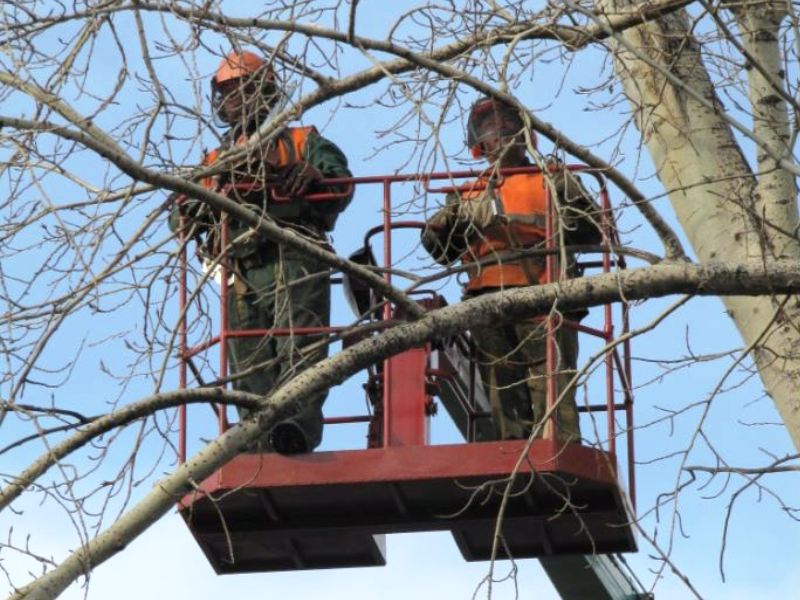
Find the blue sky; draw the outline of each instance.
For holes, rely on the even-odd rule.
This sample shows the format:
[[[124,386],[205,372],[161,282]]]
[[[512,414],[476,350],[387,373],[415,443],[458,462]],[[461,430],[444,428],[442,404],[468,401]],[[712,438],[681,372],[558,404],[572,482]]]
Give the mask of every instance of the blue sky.
[[[230,594],[243,598],[297,597],[356,598],[384,597],[470,598],[486,572],[486,565],[464,563],[447,533],[392,536],[388,542],[388,567],[375,569],[216,577],[176,515],[166,517],[92,576],[88,598],[194,597],[203,600]],[[725,510],[741,479],[716,480],[703,489],[702,477],[681,496],[675,513],[672,504],[646,516],[645,528],[667,544],[673,515],[678,513],[680,526],[674,530],[674,560],[707,598],[791,597],[798,584],[800,542],[795,523],[771,495],[750,489],[735,504],[724,562],[727,583],[722,584],[718,564]],[[700,407],[669,420],[665,412],[705,399],[730,363],[731,357],[701,363],[661,376],[666,359],[730,351],[742,345],[717,299],[695,299],[656,329],[634,342],[637,395],[637,424],[654,423],[637,433],[638,471],[640,508],[647,509],[686,476],[676,474],[677,458],[656,459],[682,449],[693,432]],[[118,397],[124,404],[146,395],[151,388],[147,378],[136,378],[123,390],[100,370],[100,363],[123,371],[129,359],[124,343],[143,339],[141,317],[134,302],[102,316],[84,314],[67,323],[50,351],[49,364],[63,365],[77,352],[79,340],[86,340],[70,381],[55,390],[28,389],[23,401],[44,404],[52,393],[57,401],[97,413]],[[515,91],[523,102],[578,141],[593,145],[616,132],[628,109],[624,103],[602,110],[586,111],[587,99],[580,91],[603,80],[602,54],[590,49],[567,58],[552,51],[541,58]],[[707,434],[724,459],[737,466],[755,466],[768,462],[767,453],[782,456],[792,449],[781,427],[748,425],[778,420],[769,400],[762,398],[759,382],[738,371],[710,407]],[[356,175],[409,171],[406,146],[400,145],[373,156],[375,148],[390,139],[375,134],[391,125],[398,111],[372,106],[376,86],[347,99],[348,107],[332,101],[303,116],[303,124],[316,124],[346,152]],[[57,560],[81,542],[73,516],[52,499],[42,502],[32,493],[17,505],[22,514],[3,516],[3,531],[13,525],[13,541],[19,545],[30,532],[34,550]],[[380,221],[380,187],[360,190],[333,233],[336,250],[345,255],[359,246],[364,230]],[[192,85],[206,94],[205,78],[214,68],[217,58],[198,50],[194,83],[173,59],[155,63],[182,101],[193,104]],[[640,155],[634,128],[621,135],[615,156],[646,192],[654,196],[661,193],[646,155]],[[326,408],[329,414],[350,414],[363,410],[362,376],[332,391]],[[519,561],[521,597],[556,598],[555,592],[536,561]],[[655,239],[629,206],[619,214],[623,239],[638,247],[658,252]],[[91,85],[110,90],[117,66],[110,39],[101,36],[100,47],[109,50],[91,64]],[[362,32],[383,31],[388,21],[385,7],[366,1],[359,11]],[[352,427],[327,430],[323,448],[354,447],[363,440],[363,429]],[[771,475],[764,480],[790,507],[800,504],[792,475]],[[145,453],[138,474],[144,476],[151,464],[157,471],[130,490],[133,498],[143,495],[167,463],[156,457],[154,448]],[[420,268],[426,259],[412,236],[397,238],[396,256],[406,255],[402,266]],[[14,472],[43,450],[39,443],[0,458],[0,473]],[[133,103],[148,100],[130,83],[122,102],[103,114],[108,123],[119,123]],[[25,572],[38,567],[0,548],[0,565],[14,574],[15,584],[26,580]],[[634,326],[646,323],[676,299],[644,301],[633,310]],[[446,124],[440,142],[448,155],[460,154],[463,136],[459,122]],[[658,598],[690,597],[667,569],[655,592]],[[129,231],[164,199],[158,194],[128,213],[122,231]],[[653,552],[644,544],[640,553],[628,559],[647,584],[657,563],[647,557]],[[70,165],[99,181],[103,162],[84,154]],[[200,146],[172,142],[181,162],[190,164],[199,158]],[[701,439],[687,464],[714,465],[714,457]],[[434,422],[435,442],[454,438],[442,410]],[[13,439],[26,426],[12,419],[6,422],[2,441]],[[350,315],[340,296],[334,303],[334,321],[346,323]],[[87,486],[118,466],[112,456],[97,474],[87,474]],[[4,115],[31,111],[17,101],[6,101],[0,109]],[[512,584],[501,584],[495,598],[515,598]],[[452,281],[442,290],[451,302],[459,298],[458,286]],[[146,21],[153,40],[164,34],[156,19]],[[614,144],[608,141],[594,151],[611,156]],[[666,199],[654,203],[674,223]],[[363,57],[349,56],[343,65],[368,64]],[[64,598],[84,598],[84,589],[72,588]],[[413,196],[408,187],[398,190],[399,203]],[[130,19],[119,19],[119,29],[131,34]],[[28,264],[12,263],[2,268],[24,272]],[[191,129],[195,124],[188,118],[175,128]],[[213,136],[204,133],[203,145],[214,146]],[[143,74],[142,64],[133,58],[130,66]],[[206,419],[207,410],[193,410],[199,420]],[[122,442],[132,442],[133,431],[122,434]],[[177,385],[172,371],[164,388]],[[612,199],[617,207],[625,202],[617,192]],[[593,346],[584,339],[584,358]],[[167,235],[164,226],[151,239]],[[468,102],[476,95],[468,91],[463,97]],[[50,184],[52,194],[62,182]],[[0,577],[0,593],[7,582]]]

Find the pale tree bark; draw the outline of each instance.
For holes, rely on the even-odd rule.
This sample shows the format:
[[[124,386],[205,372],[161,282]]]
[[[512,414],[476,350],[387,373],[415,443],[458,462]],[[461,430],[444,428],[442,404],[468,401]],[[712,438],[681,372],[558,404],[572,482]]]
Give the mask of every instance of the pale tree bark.
[[[762,69],[749,69],[750,98],[754,106],[754,129],[751,138],[758,142],[758,173],[752,172],[702,59],[700,46],[691,32],[690,18],[685,11],[675,12],[650,23],[615,35],[609,43],[614,53],[616,70],[635,112],[636,122],[679,221],[699,260],[761,261],[768,263],[778,257],[794,260],[800,259],[796,230],[798,223],[793,174],[777,166],[778,158],[788,164],[791,155],[787,145],[788,123],[785,104],[773,82],[782,82],[775,34],[781,13],[761,8],[757,14],[748,4],[737,8],[741,25],[749,32],[742,37]],[[800,449],[800,333],[795,325],[800,315],[796,299],[789,301],[778,319],[755,347],[753,355],[766,390],[770,393],[796,447]],[[725,306],[747,345],[762,335],[781,298],[731,296],[724,299]],[[599,7],[611,13],[632,4],[627,0],[599,0]]]
[[[786,97],[784,65],[778,39],[780,24],[787,17],[786,2],[770,2],[751,4],[731,2],[730,7],[737,20],[748,60],[746,66],[749,86],[748,93],[752,109],[753,131],[764,143],[764,148],[757,149],[758,176],[755,193],[755,207],[757,216],[762,220],[771,253],[777,258],[791,256],[797,241],[795,230],[781,231],[776,229],[796,222],[797,212],[797,189],[794,175],[776,165],[775,156],[792,160],[789,114]]]

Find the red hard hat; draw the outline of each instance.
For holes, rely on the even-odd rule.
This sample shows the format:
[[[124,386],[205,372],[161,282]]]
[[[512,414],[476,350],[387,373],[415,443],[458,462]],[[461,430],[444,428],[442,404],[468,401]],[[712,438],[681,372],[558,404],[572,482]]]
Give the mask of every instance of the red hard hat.
[[[503,125],[498,133],[503,137],[510,137],[518,134],[524,127],[524,123],[515,107],[490,97],[485,97],[476,101],[471,107],[467,125],[467,145],[473,157],[478,158],[484,154],[480,144],[487,137],[487,133],[480,133],[481,124],[489,117],[499,115],[503,117]],[[535,133],[531,131],[531,136],[535,147],[536,143]]]

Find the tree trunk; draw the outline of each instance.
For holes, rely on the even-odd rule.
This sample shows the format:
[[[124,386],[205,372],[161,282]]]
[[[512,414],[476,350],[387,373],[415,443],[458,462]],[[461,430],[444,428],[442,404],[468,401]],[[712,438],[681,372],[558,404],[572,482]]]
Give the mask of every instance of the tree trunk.
[[[759,139],[759,172],[754,174],[737,142],[703,61],[686,12],[680,11],[617,35],[610,44],[615,56],[615,68],[634,110],[636,121],[677,217],[700,261],[773,261],[775,257],[800,260],[800,245],[796,237],[797,217],[794,177],[776,167],[775,155],[791,156],[786,147],[788,128],[785,105],[761,73],[750,72],[750,98],[754,105],[754,133]],[[733,297],[722,300],[747,345],[754,347],[753,356],[766,390],[770,393],[796,447],[800,451],[800,333],[797,328],[800,314],[797,299],[772,296],[754,297]],[[745,43],[773,84],[784,81],[776,73],[780,66],[770,59],[769,34],[746,33]],[[629,0],[598,0],[607,13],[631,4]],[[750,32],[775,21],[762,15],[757,21],[747,21]],[[679,85],[666,74],[677,76],[686,87]]]

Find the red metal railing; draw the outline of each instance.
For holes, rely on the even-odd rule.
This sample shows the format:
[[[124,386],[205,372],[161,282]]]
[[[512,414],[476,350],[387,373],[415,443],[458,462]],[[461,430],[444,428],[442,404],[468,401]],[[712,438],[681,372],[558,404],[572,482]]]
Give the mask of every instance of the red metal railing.
[[[431,400],[430,377],[444,377],[429,365],[430,347],[418,348],[384,361],[382,372],[383,445],[427,443],[427,422]],[[179,262],[180,276],[180,309],[179,338],[180,348],[179,385],[184,388],[188,384],[187,369],[191,358],[219,344],[219,371],[216,384],[224,385],[228,377],[227,340],[232,338],[336,333],[345,330],[347,326],[316,327],[287,329],[229,330],[227,308],[228,285],[222,284],[220,291],[220,332],[191,347],[187,336],[186,315],[189,305],[187,286],[188,262],[184,238]],[[632,503],[635,508],[635,452],[633,434],[633,397],[631,383],[630,341],[626,340],[618,347],[614,346],[605,353],[605,403],[580,406],[581,412],[607,412],[608,451],[616,458],[617,437],[614,413],[624,411],[629,491]],[[456,181],[481,177],[484,173],[471,171],[445,173],[387,175],[329,179],[323,181],[324,185],[354,186],[381,185],[383,194],[383,224],[367,232],[367,237],[382,231],[384,276],[387,282],[392,283],[391,267],[393,263],[392,232],[396,229],[423,226],[422,222],[392,221],[392,185],[404,183],[424,184],[426,193],[444,193],[466,189],[476,189],[474,182],[467,187],[453,185]],[[568,327],[600,339],[606,344],[612,344],[614,339],[613,309],[610,304],[603,308],[603,328],[598,329],[555,316],[543,317],[547,331],[547,406],[551,413],[550,421],[545,430],[545,437],[555,438],[558,426],[553,406],[558,396],[558,379],[555,374],[556,354],[554,331],[559,327]],[[569,169],[597,179],[602,217],[603,242],[605,246],[619,245],[609,195],[603,177],[579,165],[569,165]],[[554,215],[555,208],[548,191],[548,208],[546,222],[546,281],[556,281],[559,273]],[[624,256],[605,250],[601,260],[589,265],[601,267],[603,273],[626,266]],[[179,418],[180,428],[179,452],[181,461],[186,460],[187,408],[181,406]],[[357,415],[349,417],[325,418],[325,424],[369,422],[373,415]],[[621,324],[619,333],[624,335],[629,329],[628,305],[624,301],[621,305]],[[220,432],[229,426],[225,406],[217,406],[216,410]],[[541,172],[533,167],[503,169],[501,176]],[[394,307],[386,302],[381,315],[389,327],[394,316]],[[341,197],[341,193],[323,193],[307,198],[312,201],[326,201]],[[228,282],[228,266],[223,260],[220,265],[222,283]],[[227,248],[227,228],[223,217],[221,248]],[[451,186],[431,188],[430,181],[448,180]],[[615,379],[624,398],[621,403],[615,402]],[[474,411],[468,418],[486,418]],[[415,384],[408,380],[417,371]],[[273,196],[272,201],[286,201]]]

